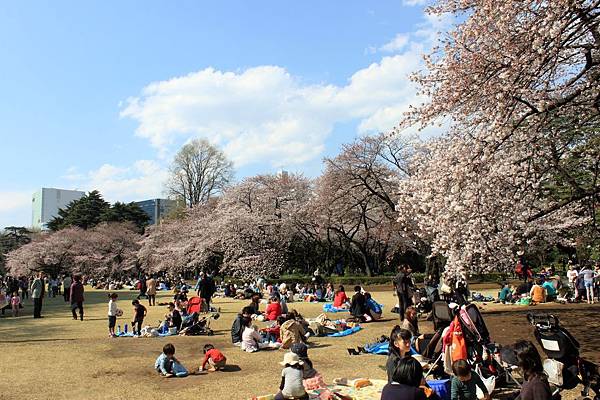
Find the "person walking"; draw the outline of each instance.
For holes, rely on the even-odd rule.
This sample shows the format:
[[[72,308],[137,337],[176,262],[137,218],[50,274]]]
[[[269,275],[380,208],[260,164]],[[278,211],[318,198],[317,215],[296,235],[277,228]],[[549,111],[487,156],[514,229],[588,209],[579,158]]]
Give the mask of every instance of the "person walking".
[[[79,309],[80,320],[83,321],[84,312],[83,308],[84,296],[84,287],[81,281],[81,277],[77,275],[74,278],[69,290],[70,294],[69,295],[71,306],[72,315],[74,320],[77,320],[77,316],[76,309]]]
[[[407,274],[407,265],[400,265],[398,273],[394,279],[394,287],[397,294],[398,300],[398,311],[400,316],[400,320],[404,320],[405,311],[410,305],[409,293],[409,289],[410,279]]]
[[[68,275],[63,278],[63,283],[62,281],[63,287],[63,295],[65,303],[70,301],[70,291],[73,281],[69,275]]]
[[[142,276],[140,279],[140,292],[138,296],[137,297],[138,301],[141,297],[146,297],[147,299],[147,281],[146,276]]]
[[[41,314],[43,298],[45,294],[44,273],[39,271],[37,277],[33,282],[31,286],[31,296],[34,303],[33,318],[42,318]]]
[[[146,293],[148,298],[149,306],[155,306],[155,297],[157,292],[156,281],[152,275],[146,282],[147,289]]]
[[[210,305],[211,299],[213,295],[216,291],[216,286],[213,278],[209,274],[205,274],[202,272],[199,280],[196,286],[197,293],[203,300],[206,305],[208,311],[210,311]]]

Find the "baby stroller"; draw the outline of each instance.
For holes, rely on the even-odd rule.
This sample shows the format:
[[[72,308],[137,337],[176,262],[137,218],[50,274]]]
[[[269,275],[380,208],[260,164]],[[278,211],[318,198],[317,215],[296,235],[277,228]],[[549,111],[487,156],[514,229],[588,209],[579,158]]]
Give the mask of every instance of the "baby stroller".
[[[209,336],[214,336],[214,331],[210,327],[210,320],[216,320],[220,317],[220,313],[214,313],[204,317],[200,318],[198,312],[193,312],[186,317],[182,322],[182,328],[179,335],[192,336],[204,335]]]
[[[537,341],[543,349],[548,359],[544,361],[544,369],[549,377],[549,382],[556,386],[559,391],[564,389],[568,390],[575,388],[579,383],[583,384],[582,395],[588,397],[590,388],[594,393],[594,399],[598,400],[600,395],[600,376],[598,366],[591,362],[581,358],[579,353],[580,345],[576,339],[564,328],[560,326],[558,317],[546,313],[538,314],[528,313],[527,318],[534,328],[534,335]]]
[[[469,360],[472,364],[478,366],[483,378],[495,377],[495,384],[499,385],[511,383],[515,383],[519,386],[518,382],[513,379],[510,367],[502,365],[500,355],[500,346],[491,341],[489,331],[481,314],[478,308],[475,304],[468,304],[461,307],[457,313],[466,343]]]

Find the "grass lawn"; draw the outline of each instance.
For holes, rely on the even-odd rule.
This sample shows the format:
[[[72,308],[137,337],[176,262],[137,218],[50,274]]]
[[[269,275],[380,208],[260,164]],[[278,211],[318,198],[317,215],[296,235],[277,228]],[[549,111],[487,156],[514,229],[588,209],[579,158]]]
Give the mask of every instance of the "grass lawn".
[[[8,315],[0,319],[0,350],[3,361],[0,365],[0,393],[18,393],[18,398],[39,399],[91,399],[156,398],[162,393],[181,399],[245,399],[255,395],[276,392],[279,384],[283,351],[267,351],[251,354],[246,353],[231,344],[230,328],[235,315],[248,302],[228,299],[215,299],[214,305],[221,308],[221,319],[211,322],[216,336],[152,338],[108,338],[107,323],[107,295],[105,291],[93,291],[86,287],[85,318],[84,322],[72,320],[69,305],[60,297],[45,299],[41,319],[32,319],[32,302],[26,300],[22,316],[14,319]],[[340,376],[385,378],[385,372],[379,367],[385,364],[385,356],[350,357],[345,348],[364,345],[366,341],[390,332],[397,319],[388,321],[370,324],[361,332],[346,338],[313,338],[309,354],[315,366],[328,381]],[[237,371],[213,373],[179,379],[165,379],[158,376],[153,367],[155,359],[168,341],[176,346],[176,356],[190,370],[197,368],[202,358],[201,350],[204,344],[211,343],[224,352],[230,364],[238,366]],[[124,309],[125,315],[118,320],[118,324],[131,323],[131,301],[138,293],[134,291],[119,291],[119,308]],[[322,311],[322,304],[290,303],[290,309],[295,308],[306,316],[316,316]],[[144,323],[155,325],[166,313],[166,306],[148,307],[148,316]],[[389,309],[395,301],[391,294],[383,292],[375,297]],[[157,295],[157,303],[169,300],[171,292]]]
[[[0,351],[2,355],[0,366],[0,397],[13,392],[14,398],[37,399],[110,399],[133,398],[151,399],[165,396],[181,399],[246,399],[256,395],[276,392],[279,384],[283,351],[262,351],[251,355],[230,344],[230,327],[235,314],[248,302],[226,299],[216,299],[215,305],[221,308],[221,318],[212,325],[216,336],[152,338],[108,338],[107,325],[107,296],[105,291],[93,291],[86,287],[85,321],[73,321],[69,307],[60,297],[44,300],[43,319],[32,319],[32,300],[27,301],[23,315],[17,318],[6,316],[0,319]],[[374,298],[385,305],[387,321],[363,325],[363,331],[345,338],[313,338],[309,354],[317,370],[323,374],[327,383],[338,377],[365,377],[385,379],[385,371],[381,369],[387,359],[383,356],[348,356],[346,348],[361,345],[383,334],[388,334],[397,322],[397,315],[388,313],[396,301],[389,290],[374,293]],[[238,367],[229,372],[208,373],[181,379],[167,379],[159,377],[153,367],[154,361],[168,341],[176,346],[176,356],[190,370],[196,369],[201,361],[201,350],[204,344],[211,343],[224,352],[228,359],[228,363]],[[130,322],[132,311],[130,303],[137,293],[133,291],[119,291],[119,306],[126,314],[117,321],[122,325]],[[516,339],[505,322],[492,330],[493,321],[486,318],[494,339],[502,342]],[[322,304],[289,303],[290,309],[295,308],[308,318],[321,314]],[[166,306],[150,307],[146,323],[154,325],[166,312]],[[431,322],[421,322],[421,331],[429,333],[432,329]],[[520,323],[525,332],[529,332],[525,320],[520,317],[510,319]],[[171,292],[157,296],[157,303],[167,301]],[[490,319],[503,317],[490,314]]]

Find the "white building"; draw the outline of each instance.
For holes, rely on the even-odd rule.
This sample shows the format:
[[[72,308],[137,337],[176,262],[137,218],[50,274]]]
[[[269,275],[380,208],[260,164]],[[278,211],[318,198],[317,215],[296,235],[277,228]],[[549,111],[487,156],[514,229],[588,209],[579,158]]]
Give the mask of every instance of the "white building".
[[[47,229],[46,224],[56,216],[58,215],[59,209],[64,208],[73,201],[79,199],[85,195],[85,192],[73,190],[68,190],[52,188],[42,188],[33,194],[32,199],[32,227],[43,230]]]

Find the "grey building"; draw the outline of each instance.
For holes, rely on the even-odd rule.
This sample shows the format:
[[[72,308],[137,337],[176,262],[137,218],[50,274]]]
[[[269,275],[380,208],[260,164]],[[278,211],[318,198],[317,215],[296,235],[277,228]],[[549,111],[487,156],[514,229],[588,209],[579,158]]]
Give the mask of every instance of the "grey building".
[[[139,201],[135,202],[150,218],[149,224],[153,225],[156,224],[168,214],[177,204],[176,200],[164,199],[151,199],[149,200]]]
[[[66,208],[72,201],[81,199],[86,193],[82,191],[60,189],[52,188],[42,188],[33,194],[32,199],[32,227],[35,229],[46,230],[48,222],[58,215],[59,209]]]

